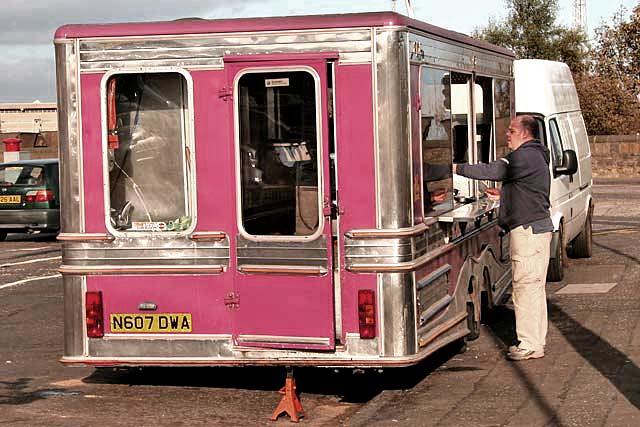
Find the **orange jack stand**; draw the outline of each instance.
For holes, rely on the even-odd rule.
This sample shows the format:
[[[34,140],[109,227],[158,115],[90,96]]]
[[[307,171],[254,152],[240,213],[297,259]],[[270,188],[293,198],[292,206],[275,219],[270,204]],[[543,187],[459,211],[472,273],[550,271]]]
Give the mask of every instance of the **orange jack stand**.
[[[271,416],[271,420],[276,421],[279,416],[284,412],[290,416],[291,422],[299,422],[299,417],[304,417],[304,412],[300,401],[296,394],[296,389],[295,380],[293,377],[293,370],[288,367],[287,370],[287,374],[285,386],[278,392],[283,395],[276,409]]]

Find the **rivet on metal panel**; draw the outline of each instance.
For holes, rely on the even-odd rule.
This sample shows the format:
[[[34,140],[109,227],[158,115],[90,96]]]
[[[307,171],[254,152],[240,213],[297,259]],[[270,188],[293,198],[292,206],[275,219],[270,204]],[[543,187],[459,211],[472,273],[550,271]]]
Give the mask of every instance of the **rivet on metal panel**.
[[[218,96],[225,101],[227,101],[231,99],[233,94],[233,90],[230,88],[226,87],[222,87],[218,92]]]
[[[233,292],[229,292],[225,297],[224,300],[224,304],[231,310],[235,310],[239,309],[239,296]]]

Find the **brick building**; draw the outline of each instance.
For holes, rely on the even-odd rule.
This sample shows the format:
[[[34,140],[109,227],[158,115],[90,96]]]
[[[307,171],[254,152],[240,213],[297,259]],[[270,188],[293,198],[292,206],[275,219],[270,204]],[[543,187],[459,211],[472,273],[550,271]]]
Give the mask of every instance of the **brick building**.
[[[20,150],[29,152],[32,159],[53,158],[58,157],[57,107],[55,103],[45,103],[35,102],[33,103],[22,103],[0,104],[0,141],[9,138],[20,138],[23,142]],[[2,153],[0,161],[4,161],[4,144],[0,144]]]

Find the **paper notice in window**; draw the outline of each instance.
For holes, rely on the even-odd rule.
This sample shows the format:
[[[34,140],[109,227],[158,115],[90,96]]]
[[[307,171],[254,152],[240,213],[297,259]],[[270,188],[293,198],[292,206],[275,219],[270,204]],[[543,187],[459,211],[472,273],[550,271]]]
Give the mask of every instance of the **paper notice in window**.
[[[139,222],[133,221],[132,224],[131,229],[141,231],[139,230],[146,231],[162,231],[166,230],[166,222]]]
[[[288,87],[289,85],[289,78],[280,78],[278,79],[266,79],[265,82],[265,87]]]

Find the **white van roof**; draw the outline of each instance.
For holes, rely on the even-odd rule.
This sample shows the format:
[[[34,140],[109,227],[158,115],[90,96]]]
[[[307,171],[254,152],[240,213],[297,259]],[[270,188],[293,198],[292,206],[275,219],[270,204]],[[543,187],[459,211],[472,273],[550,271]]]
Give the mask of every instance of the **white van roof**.
[[[570,70],[566,63],[535,59],[523,59],[514,61],[516,109],[517,113],[537,113],[546,116],[563,112],[580,111],[579,101]]]

